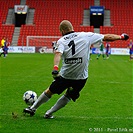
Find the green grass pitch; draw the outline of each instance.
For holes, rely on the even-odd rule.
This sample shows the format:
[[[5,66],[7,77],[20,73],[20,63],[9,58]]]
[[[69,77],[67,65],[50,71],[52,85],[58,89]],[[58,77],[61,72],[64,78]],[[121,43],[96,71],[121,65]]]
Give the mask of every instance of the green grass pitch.
[[[99,60],[96,60],[96,55],[92,55],[92,60],[90,61],[89,72],[89,77],[87,82],[84,88],[81,92],[81,96],[75,103],[71,101],[66,107],[54,113],[55,119],[43,119],[44,114],[56,101],[60,96],[56,95],[53,96],[51,100],[39,107],[34,117],[23,116],[22,110],[27,106],[22,99],[23,93],[28,90],[33,90],[39,95],[47,88],[52,81],[52,77],[51,73],[53,66],[53,54],[10,54],[5,58],[1,57],[0,60],[0,132],[3,133],[80,133],[99,132],[106,133],[110,132],[114,133],[119,132],[133,132],[133,105],[132,101],[133,89],[133,62],[129,61],[129,56],[113,56],[112,54],[108,60],[103,60],[101,56]],[[12,111],[17,117],[13,118],[12,115]]]

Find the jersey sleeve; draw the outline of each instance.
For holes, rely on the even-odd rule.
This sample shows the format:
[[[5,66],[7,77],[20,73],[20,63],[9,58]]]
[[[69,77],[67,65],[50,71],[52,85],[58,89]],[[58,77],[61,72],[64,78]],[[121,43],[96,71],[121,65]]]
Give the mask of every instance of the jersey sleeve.
[[[89,33],[88,31],[87,36],[91,44],[94,44],[98,42],[102,42],[103,38],[104,40],[104,35],[96,33],[90,32]]]
[[[63,53],[64,49],[64,47],[63,43],[59,40],[58,40],[55,47],[55,52],[58,52]]]

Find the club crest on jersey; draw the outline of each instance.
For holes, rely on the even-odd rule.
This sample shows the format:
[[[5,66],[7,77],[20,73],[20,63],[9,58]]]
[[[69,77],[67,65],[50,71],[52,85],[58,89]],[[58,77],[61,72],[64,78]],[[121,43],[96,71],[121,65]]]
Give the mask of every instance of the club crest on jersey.
[[[65,58],[65,63],[68,64],[73,64],[82,63],[82,57],[77,57],[79,58]]]

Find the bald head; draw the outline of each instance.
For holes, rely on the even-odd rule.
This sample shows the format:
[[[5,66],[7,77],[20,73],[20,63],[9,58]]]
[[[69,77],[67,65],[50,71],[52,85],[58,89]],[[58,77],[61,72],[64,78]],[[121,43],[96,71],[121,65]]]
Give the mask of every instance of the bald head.
[[[73,27],[70,21],[66,20],[63,20],[60,24],[59,28],[61,33],[63,34],[61,35],[63,35],[69,32],[74,31],[73,28]]]

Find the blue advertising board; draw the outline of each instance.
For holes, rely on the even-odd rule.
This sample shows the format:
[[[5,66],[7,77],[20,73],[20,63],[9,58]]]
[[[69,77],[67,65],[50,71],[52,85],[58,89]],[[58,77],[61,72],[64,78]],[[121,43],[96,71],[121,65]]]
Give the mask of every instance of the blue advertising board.
[[[90,6],[90,14],[97,13],[95,14],[100,14],[98,13],[103,14],[104,14],[104,6]]]
[[[100,49],[98,48],[92,48],[92,54],[99,54],[100,53]],[[111,54],[111,49],[109,49],[109,54]],[[106,49],[104,49],[104,53],[106,53]]]

